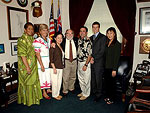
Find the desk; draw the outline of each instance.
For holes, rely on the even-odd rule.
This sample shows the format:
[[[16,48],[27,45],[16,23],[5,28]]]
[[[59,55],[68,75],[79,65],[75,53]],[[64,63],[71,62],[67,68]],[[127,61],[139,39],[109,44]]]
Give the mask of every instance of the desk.
[[[11,78],[6,76],[6,73],[5,75],[1,75],[0,78],[0,105],[6,104],[5,105],[6,108],[8,106],[8,102],[9,98],[8,94],[6,90],[6,85],[9,81],[10,83]]]
[[[0,76],[0,106],[4,104],[5,104],[5,108],[6,107],[8,106],[9,96],[13,91],[17,89],[17,85],[15,84],[13,83],[15,79],[14,79],[13,75],[7,74],[8,75],[4,74]],[[15,85],[15,87],[13,86]]]

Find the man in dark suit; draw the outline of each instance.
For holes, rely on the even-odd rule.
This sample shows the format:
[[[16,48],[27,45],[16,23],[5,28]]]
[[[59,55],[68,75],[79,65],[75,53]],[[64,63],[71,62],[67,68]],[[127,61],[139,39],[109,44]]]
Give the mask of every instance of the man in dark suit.
[[[90,38],[92,42],[92,52],[91,65],[92,63],[91,68],[91,75],[92,89],[93,93],[95,96],[95,97],[94,101],[98,102],[101,97],[102,93],[102,78],[104,71],[104,55],[106,40],[106,36],[99,32],[100,28],[100,24],[99,22],[95,22],[92,24],[92,28],[94,35],[93,34]]]
[[[78,38],[76,37],[74,37],[74,33],[73,30],[69,29],[67,29],[65,34],[65,38],[64,38],[62,43],[61,45],[65,54],[65,68],[63,70],[63,93],[65,97],[68,93],[68,91],[74,92],[74,85],[76,80],[76,76],[77,62],[77,48]],[[71,49],[71,51],[69,50]],[[71,48],[70,47],[71,45]]]

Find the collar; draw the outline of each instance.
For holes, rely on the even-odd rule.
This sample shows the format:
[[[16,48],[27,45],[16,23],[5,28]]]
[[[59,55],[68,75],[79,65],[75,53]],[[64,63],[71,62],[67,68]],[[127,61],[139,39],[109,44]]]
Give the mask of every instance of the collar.
[[[98,32],[95,34],[94,34],[97,38],[97,35],[100,33]]]

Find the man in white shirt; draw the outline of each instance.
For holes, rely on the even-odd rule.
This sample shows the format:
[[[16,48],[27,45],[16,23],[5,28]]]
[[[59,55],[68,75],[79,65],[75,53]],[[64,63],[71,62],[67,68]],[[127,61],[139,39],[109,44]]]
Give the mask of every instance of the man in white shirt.
[[[63,70],[63,93],[65,97],[68,93],[68,91],[74,92],[74,88],[75,90],[74,86],[76,78],[77,61],[77,46],[78,38],[76,38],[75,39],[73,30],[69,29],[67,29],[65,35],[66,36],[62,43],[62,47],[64,52],[65,52],[65,68]],[[71,45],[71,49],[70,51],[70,47]]]

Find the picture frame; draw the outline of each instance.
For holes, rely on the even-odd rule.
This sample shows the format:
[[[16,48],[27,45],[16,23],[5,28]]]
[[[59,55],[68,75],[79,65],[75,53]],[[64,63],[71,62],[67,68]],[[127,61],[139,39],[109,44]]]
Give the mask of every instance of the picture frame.
[[[28,22],[29,18],[28,20],[29,16],[28,18],[28,10],[17,8],[7,6],[8,23],[8,28],[9,40],[16,40],[23,34],[24,30],[24,24]]]
[[[5,49],[4,44],[0,44],[0,54],[1,54],[5,53]]]
[[[150,0],[137,0],[138,3],[143,2],[150,2]]]
[[[26,7],[28,3],[28,0],[17,0],[18,4],[22,7]]]
[[[145,8],[140,8],[139,11],[139,34],[142,35],[149,35],[150,33],[150,7],[143,7]]]
[[[17,54],[17,42],[11,42],[11,54],[12,56],[16,56]]]
[[[150,50],[150,36],[141,36],[140,39],[139,54],[149,54]]]
[[[0,0],[5,3],[9,3],[13,1],[11,0]]]

